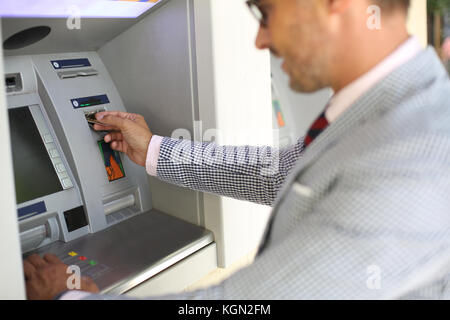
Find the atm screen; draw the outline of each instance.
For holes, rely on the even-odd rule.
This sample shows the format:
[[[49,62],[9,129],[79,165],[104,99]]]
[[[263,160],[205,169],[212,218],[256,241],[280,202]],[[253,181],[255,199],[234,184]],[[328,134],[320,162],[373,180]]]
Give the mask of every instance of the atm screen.
[[[17,202],[18,204],[61,191],[63,190],[60,182],[54,168],[28,106],[15,109],[10,109],[9,114],[11,141]]]

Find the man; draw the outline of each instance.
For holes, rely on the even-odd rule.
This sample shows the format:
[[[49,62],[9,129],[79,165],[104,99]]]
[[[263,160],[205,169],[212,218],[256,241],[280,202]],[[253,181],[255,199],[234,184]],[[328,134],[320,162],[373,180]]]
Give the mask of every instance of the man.
[[[217,286],[168,298],[233,299],[336,299],[409,298],[449,298],[448,277],[437,268],[447,261],[450,244],[450,202],[447,197],[450,186],[450,136],[449,79],[433,49],[422,50],[417,40],[409,36],[405,27],[409,0],[262,0],[248,2],[262,20],[255,45],[261,49],[268,49],[284,59],[283,68],[289,75],[291,87],[298,92],[311,92],[331,86],[336,93],[321,116],[314,124],[306,137],[290,148],[280,152],[280,170],[273,176],[261,174],[261,164],[220,165],[208,160],[205,150],[229,151],[213,144],[201,144],[153,136],[143,118],[137,115],[111,112],[99,114],[97,118],[112,132],[104,138],[113,149],[126,153],[134,162],[147,168],[148,173],[175,184],[201,190],[272,205],[273,212],[255,262]],[[36,288],[30,298],[47,298],[60,293],[65,288],[46,285],[48,275],[57,262],[52,255],[42,258],[34,256],[24,264],[28,287]],[[177,151],[187,149],[204,158],[202,164],[177,164]],[[258,148],[243,147],[232,150],[235,154],[252,155],[262,151]],[[99,298],[88,293],[67,292],[61,298]],[[84,289],[95,293],[96,287],[86,279]],[[367,20],[376,18],[380,12],[381,26]],[[68,275],[61,275],[61,280],[53,282],[63,283]]]

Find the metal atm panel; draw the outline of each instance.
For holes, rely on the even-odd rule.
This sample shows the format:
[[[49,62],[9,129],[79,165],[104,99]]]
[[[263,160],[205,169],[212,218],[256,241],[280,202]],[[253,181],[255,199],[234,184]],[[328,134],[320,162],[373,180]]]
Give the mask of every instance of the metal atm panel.
[[[7,57],[5,63],[6,77],[14,76],[15,81],[9,79],[8,105],[13,143],[13,154],[24,154],[31,145],[37,145],[40,151],[36,152],[47,169],[45,178],[52,179],[53,189],[50,182],[33,181],[32,193],[28,198],[18,189],[18,217],[21,234],[21,240],[25,256],[35,253],[54,253],[66,264],[79,266],[82,274],[92,277],[104,293],[121,294],[215,241],[212,233],[200,227],[152,210],[147,175],[144,168],[138,167],[123,155],[113,153],[102,140],[105,133],[93,132],[86,119],[86,113],[98,110],[126,110],[118,93],[99,57],[95,52],[85,52],[14,57]],[[33,179],[33,169],[29,161],[17,161],[14,168],[26,178]],[[120,170],[114,178],[108,173],[106,160],[115,161]],[[29,140],[34,140],[29,145],[19,142],[22,135]],[[48,183],[48,187],[39,189],[39,183]]]

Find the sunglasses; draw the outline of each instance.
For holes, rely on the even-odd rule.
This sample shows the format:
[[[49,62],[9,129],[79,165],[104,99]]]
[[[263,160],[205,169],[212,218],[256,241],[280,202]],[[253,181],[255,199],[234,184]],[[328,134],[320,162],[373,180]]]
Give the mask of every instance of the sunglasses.
[[[247,0],[246,3],[250,10],[252,14],[263,28],[267,27],[268,21],[268,17],[265,11],[260,7],[259,0]]]

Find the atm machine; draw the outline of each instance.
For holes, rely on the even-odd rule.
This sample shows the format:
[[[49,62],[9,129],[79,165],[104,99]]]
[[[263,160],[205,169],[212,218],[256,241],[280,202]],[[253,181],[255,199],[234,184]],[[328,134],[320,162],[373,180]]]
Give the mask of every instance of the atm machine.
[[[237,135],[227,134],[215,138],[218,143],[270,144],[272,140],[272,113],[270,95],[270,56],[253,48],[258,25],[242,1],[177,0],[145,1],[98,0],[13,0],[1,2],[0,8],[6,102],[15,187],[17,226],[20,238],[21,255],[54,253],[69,265],[79,265],[82,274],[92,277],[102,292],[114,295],[125,294],[137,297],[179,292],[217,268],[231,265],[258,246],[270,211],[267,207],[179,188],[147,176],[145,169],[137,166],[124,155],[113,151],[103,140],[105,133],[93,131],[85,117],[100,110],[117,110],[143,114],[155,135],[171,136],[174,129],[183,128],[193,134],[188,139],[203,140],[203,132],[212,128],[225,129],[232,133],[242,128],[262,128],[263,134]],[[0,264],[0,273],[13,275],[10,265]],[[0,296],[8,296],[5,288],[0,290]]]
[[[12,152],[20,242],[23,255],[54,253],[66,264],[79,266],[82,275],[92,277],[102,292],[114,295],[126,293],[167,269],[208,248],[216,249],[212,231],[153,209],[149,184],[145,169],[134,164],[124,155],[114,151],[102,140],[106,132],[94,132],[85,116],[101,110],[128,111],[112,79],[99,54],[89,42],[95,41],[97,47],[134,24],[164,3],[155,5],[153,1],[140,7],[143,11],[124,18],[119,16],[114,19],[95,19],[82,21],[81,31],[67,29],[63,18],[36,18],[37,12],[29,12],[32,18],[24,16],[23,10],[18,17],[3,18],[2,23],[4,58],[4,73]],[[196,265],[200,265],[197,277],[207,274],[218,263],[209,257],[207,262],[197,259]],[[44,14],[46,9],[44,3],[40,8]],[[121,3],[124,9],[131,3]]]
[[[149,196],[150,192],[145,170],[132,163],[128,158],[114,151],[103,140],[104,133],[94,132],[86,120],[85,114],[101,110],[126,110],[113,82],[97,54],[89,52],[71,54],[49,54],[5,58],[5,82],[6,86],[17,205],[22,253],[55,253],[66,265],[78,265],[83,275],[92,277],[103,291],[113,294],[122,294],[137,285],[136,280],[148,278],[157,273],[164,265],[171,264],[212,243],[214,239],[210,231],[153,210]]]

